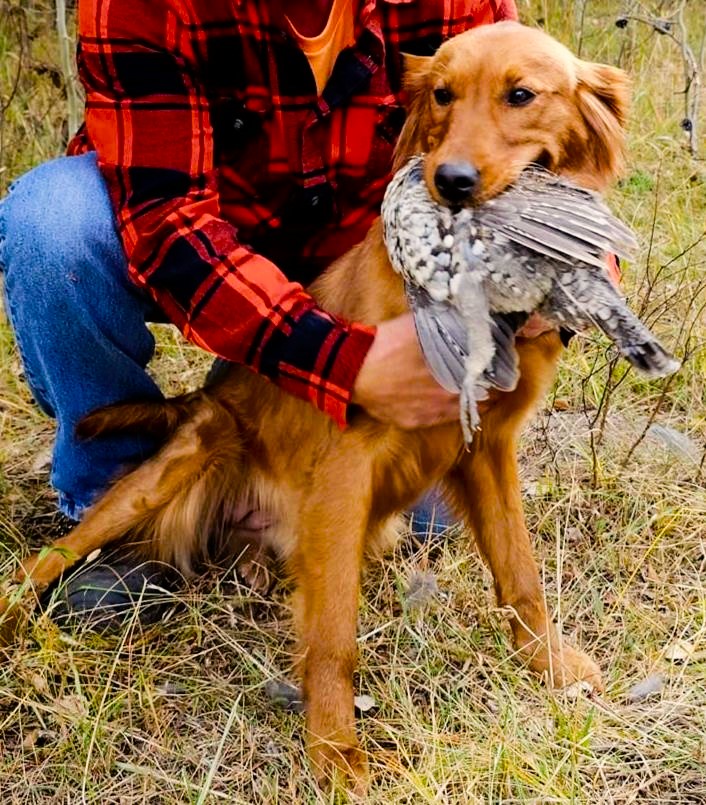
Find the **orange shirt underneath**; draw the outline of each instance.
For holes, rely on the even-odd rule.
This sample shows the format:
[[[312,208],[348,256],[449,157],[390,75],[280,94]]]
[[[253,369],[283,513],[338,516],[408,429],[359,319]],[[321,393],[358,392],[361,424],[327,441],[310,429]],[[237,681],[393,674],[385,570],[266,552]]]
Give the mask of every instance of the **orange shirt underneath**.
[[[305,36],[296,29],[288,16],[287,21],[292,33],[300,48],[306,56],[315,78],[318,93],[321,93],[332,71],[336,60],[341,51],[355,42],[355,3],[350,0],[333,0],[332,6],[328,20],[320,33],[313,37]]]

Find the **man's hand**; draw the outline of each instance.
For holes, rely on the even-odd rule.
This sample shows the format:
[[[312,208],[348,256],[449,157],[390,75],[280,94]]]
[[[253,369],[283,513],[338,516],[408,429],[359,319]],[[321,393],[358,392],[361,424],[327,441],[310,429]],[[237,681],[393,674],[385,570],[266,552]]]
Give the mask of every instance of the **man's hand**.
[[[440,386],[431,374],[425,362],[419,345],[412,315],[409,313],[379,324],[376,336],[360,370],[353,389],[353,402],[363,407],[370,415],[379,420],[406,429],[414,429],[459,420],[459,396],[448,392]]]

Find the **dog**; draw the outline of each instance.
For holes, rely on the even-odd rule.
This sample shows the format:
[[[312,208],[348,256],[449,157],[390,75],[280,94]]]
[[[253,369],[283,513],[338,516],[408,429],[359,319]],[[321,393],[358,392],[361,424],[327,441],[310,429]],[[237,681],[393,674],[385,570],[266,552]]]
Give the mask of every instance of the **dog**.
[[[232,366],[215,385],[164,403],[122,405],[92,413],[79,427],[84,437],[135,428],[164,437],[162,450],[114,484],[71,533],[54,543],[55,550],[29,556],[14,580],[41,592],[79,559],[111,542],[130,540],[145,558],[160,559],[186,572],[216,549],[242,550],[234,513],[243,500],[267,512],[271,521],[261,540],[283,559],[294,580],[295,611],[306,713],[307,748],[315,772],[323,785],[342,774],[353,791],[365,791],[368,764],[356,738],[353,685],[358,599],[364,556],[380,552],[395,537],[397,517],[429,487],[441,483],[457,513],[466,521],[493,575],[498,601],[509,613],[515,646],[531,667],[558,688],[581,680],[601,689],[600,669],[585,653],[562,643],[548,613],[523,514],[516,456],[518,434],[550,386],[562,347],[557,333],[552,331],[531,339],[517,337],[521,379],[513,392],[493,392],[482,408],[481,429],[466,452],[458,422],[409,431],[377,421],[360,409],[352,414],[349,427],[341,430],[307,403],[286,394],[244,367]],[[465,203],[481,203],[509,187],[525,167],[535,162],[586,187],[601,191],[618,176],[622,166],[628,82],[624,73],[614,67],[581,61],[544,32],[508,22],[473,29],[444,43],[433,57],[409,57],[405,66],[408,113],[396,150],[395,167],[423,151],[427,186],[439,203],[448,203],[448,180],[471,165],[475,180]],[[376,324],[407,312],[402,282],[389,264],[378,220],[363,241],[334,263],[309,289],[323,308],[350,320]],[[0,602],[6,626],[19,619],[17,595]]]

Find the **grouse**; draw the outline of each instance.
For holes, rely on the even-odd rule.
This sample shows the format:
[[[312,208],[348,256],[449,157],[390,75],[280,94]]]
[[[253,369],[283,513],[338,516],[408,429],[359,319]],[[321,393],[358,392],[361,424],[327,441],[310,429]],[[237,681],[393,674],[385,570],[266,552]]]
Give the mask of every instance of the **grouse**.
[[[530,165],[506,191],[480,205],[454,209],[434,201],[423,178],[423,157],[413,157],[396,173],[388,187],[382,205],[383,235],[392,267],[402,275],[423,353],[434,377],[447,390],[461,393],[461,424],[467,446],[479,424],[478,403],[490,387],[512,391],[519,378],[515,333],[534,310],[556,326],[577,332],[594,325],[603,330],[629,362],[652,378],[674,373],[681,364],[662,347],[650,331],[628,307],[609,277],[606,259],[610,254],[628,258],[637,246],[632,232],[610,212],[600,196],[540,167]]]

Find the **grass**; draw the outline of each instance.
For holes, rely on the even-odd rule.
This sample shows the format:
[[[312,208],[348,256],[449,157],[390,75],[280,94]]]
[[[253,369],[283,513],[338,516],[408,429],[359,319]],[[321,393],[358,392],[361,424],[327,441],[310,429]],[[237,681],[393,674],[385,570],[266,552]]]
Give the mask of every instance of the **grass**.
[[[600,699],[553,694],[514,661],[503,615],[495,608],[488,574],[462,535],[422,550],[401,549],[384,565],[370,568],[361,605],[358,689],[377,701],[377,709],[359,723],[364,745],[373,752],[371,802],[706,803],[706,502],[703,463],[706,436],[704,291],[706,198],[705,164],[686,153],[679,124],[683,114],[679,49],[667,38],[636,22],[622,31],[612,24],[625,5],[606,1],[582,4],[548,1],[519,4],[526,21],[542,19],[547,29],[585,57],[620,64],[633,75],[635,97],[627,178],[611,193],[610,201],[641,238],[644,256],[625,270],[625,291],[670,346],[687,359],[680,375],[665,383],[645,382],[612,358],[598,335],[580,340],[568,349],[554,392],[524,440],[522,461],[527,515],[546,584],[547,598],[566,636],[592,653],[606,673],[607,693]],[[21,646],[0,661],[0,800],[4,802],[310,803],[327,801],[314,787],[302,750],[302,717],[275,708],[263,692],[267,680],[288,676],[292,660],[286,594],[280,590],[264,600],[239,587],[231,573],[213,573],[177,596],[167,621],[144,631],[135,622],[114,637],[62,631],[46,616],[37,616]],[[0,104],[4,104],[0,161],[0,192],[14,175],[62,151],[64,96],[59,75],[51,8],[42,0],[15,5],[0,0]],[[28,547],[43,544],[53,500],[46,473],[53,426],[31,403],[7,321],[0,318],[0,577],[6,577]],[[163,326],[156,330],[160,347],[154,370],[169,393],[198,385],[208,360]],[[420,569],[433,571],[442,595],[425,610],[414,615],[403,604],[410,575]],[[687,2],[686,22],[692,46],[698,55],[706,24],[695,2]],[[652,421],[689,436],[693,454],[670,445],[647,429]],[[634,684],[656,673],[664,675],[660,693],[633,703],[628,694]],[[630,4],[634,13],[668,13],[665,3]],[[686,641],[683,661],[666,659],[678,640]],[[20,63],[19,32],[25,44]]]

